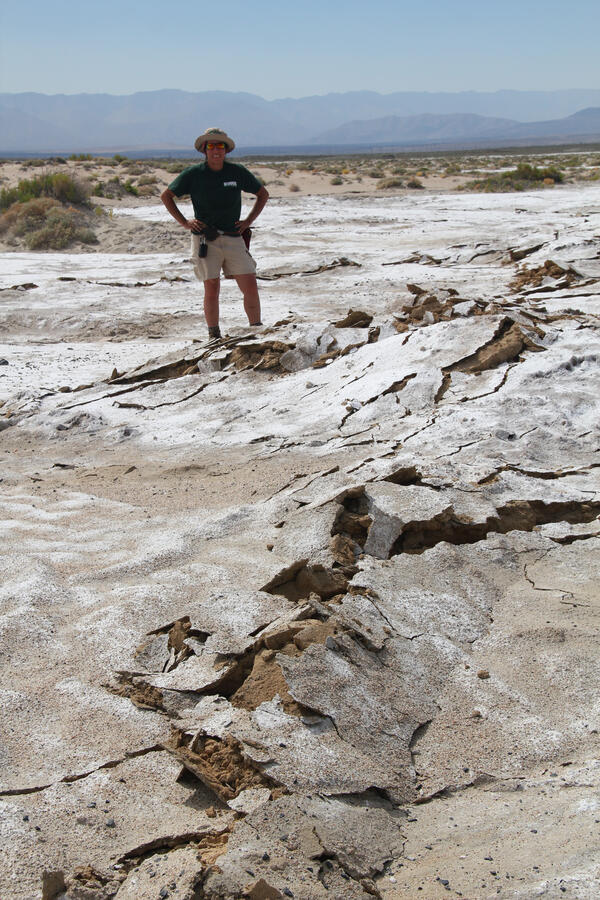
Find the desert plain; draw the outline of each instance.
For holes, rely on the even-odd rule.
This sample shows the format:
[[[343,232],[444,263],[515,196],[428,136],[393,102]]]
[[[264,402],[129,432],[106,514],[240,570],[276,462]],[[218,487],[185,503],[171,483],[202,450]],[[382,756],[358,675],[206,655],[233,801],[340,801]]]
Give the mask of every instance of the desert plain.
[[[460,189],[465,182],[508,170],[519,161],[505,154],[247,161],[272,194],[253,235],[265,325],[256,332],[247,328],[236,286],[223,281],[220,342],[208,342],[185,232],[168,217],[157,196],[174,176],[163,163],[126,160],[3,161],[0,188],[51,168],[88,181],[95,242],[41,253],[6,232],[0,238],[1,672],[0,897],[12,900],[183,900],[255,898],[595,898],[600,880],[599,642],[600,498],[600,153],[589,150],[528,156],[530,164],[560,168],[565,180],[502,193]]]

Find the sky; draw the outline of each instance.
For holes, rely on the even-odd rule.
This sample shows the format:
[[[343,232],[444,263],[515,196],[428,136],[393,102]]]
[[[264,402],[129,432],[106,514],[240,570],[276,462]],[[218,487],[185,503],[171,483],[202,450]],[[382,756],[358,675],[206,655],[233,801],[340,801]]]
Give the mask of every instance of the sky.
[[[14,0],[0,5],[0,92],[81,93],[125,94],[162,89],[245,91],[269,99],[362,90],[390,93],[397,91],[437,91],[556,90],[574,88],[600,88],[600,69],[597,46],[600,29],[599,0],[545,0],[419,0],[305,0],[289,4],[282,0],[229,0],[225,3],[182,0],[170,6],[162,0],[108,0],[87,4],[79,0]]]

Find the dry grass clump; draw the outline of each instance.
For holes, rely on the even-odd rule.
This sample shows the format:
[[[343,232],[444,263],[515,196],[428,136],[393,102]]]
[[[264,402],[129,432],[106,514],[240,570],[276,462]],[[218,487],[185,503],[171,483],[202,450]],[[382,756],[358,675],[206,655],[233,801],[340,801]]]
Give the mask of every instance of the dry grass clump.
[[[405,185],[402,179],[397,177],[389,177],[381,180],[377,185],[377,190],[388,189],[401,188]]]
[[[21,238],[29,250],[61,250],[77,242],[89,244],[98,242],[93,230],[87,226],[84,214],[71,206],[65,207],[55,198],[43,197],[15,203],[0,217],[0,234],[13,241]]]

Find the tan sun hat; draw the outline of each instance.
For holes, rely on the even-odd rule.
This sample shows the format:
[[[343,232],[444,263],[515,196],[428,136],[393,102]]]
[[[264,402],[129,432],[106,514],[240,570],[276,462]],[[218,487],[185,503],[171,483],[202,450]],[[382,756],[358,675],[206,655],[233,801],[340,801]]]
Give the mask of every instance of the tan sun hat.
[[[195,142],[195,147],[199,152],[203,152],[203,147],[207,141],[222,142],[226,144],[228,151],[232,151],[235,147],[235,142],[221,129],[217,127],[212,127],[205,130],[205,132],[198,137]]]

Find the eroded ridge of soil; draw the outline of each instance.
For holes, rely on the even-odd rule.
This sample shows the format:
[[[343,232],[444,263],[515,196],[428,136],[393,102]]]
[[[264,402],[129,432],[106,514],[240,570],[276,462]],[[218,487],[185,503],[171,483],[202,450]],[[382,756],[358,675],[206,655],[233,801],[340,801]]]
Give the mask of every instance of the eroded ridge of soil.
[[[599,191],[591,187],[519,195],[519,210],[506,198],[431,195],[412,200],[296,199],[264,213],[262,284],[265,326],[251,333],[242,326],[238,297],[224,283],[222,342],[207,342],[186,260],[173,255],[123,256],[14,255],[2,262],[5,339],[0,350],[1,533],[0,638],[4,729],[0,797],[4,841],[0,896],[23,900],[293,898],[595,897],[600,873],[597,706],[600,512],[598,406],[600,275],[594,213]]]

